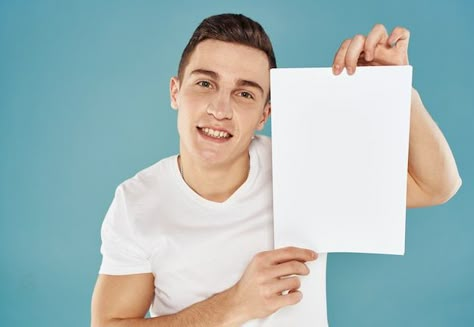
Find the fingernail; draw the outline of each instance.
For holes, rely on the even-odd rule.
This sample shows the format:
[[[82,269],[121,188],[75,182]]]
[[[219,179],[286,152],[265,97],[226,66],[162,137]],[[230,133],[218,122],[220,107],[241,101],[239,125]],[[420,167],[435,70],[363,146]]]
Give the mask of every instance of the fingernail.
[[[396,46],[397,42],[398,41],[394,41],[390,43],[390,45],[392,48]]]
[[[313,259],[316,259],[318,255],[316,252],[312,251],[312,255]]]
[[[367,53],[369,52],[365,53],[365,60],[367,61],[371,61],[372,59],[371,53]]]
[[[354,70],[350,67],[347,67],[346,69],[348,74],[351,75],[352,75],[353,71]]]
[[[334,65],[333,70],[334,74],[338,74],[340,71],[340,66],[338,65]]]

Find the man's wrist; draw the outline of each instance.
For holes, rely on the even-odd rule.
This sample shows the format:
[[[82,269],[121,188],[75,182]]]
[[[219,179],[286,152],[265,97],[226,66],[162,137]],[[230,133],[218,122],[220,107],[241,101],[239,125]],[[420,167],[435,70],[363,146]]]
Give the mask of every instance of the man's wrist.
[[[237,293],[237,287],[235,284],[234,286],[216,295],[216,301],[222,304],[223,310],[223,320],[224,326],[229,327],[234,327],[240,326],[244,323],[250,319],[246,313],[245,309],[241,302]]]

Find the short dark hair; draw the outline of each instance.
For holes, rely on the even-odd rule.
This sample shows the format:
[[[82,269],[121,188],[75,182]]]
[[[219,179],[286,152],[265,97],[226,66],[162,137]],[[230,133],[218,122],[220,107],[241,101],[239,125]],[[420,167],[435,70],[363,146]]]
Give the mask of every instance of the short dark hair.
[[[210,39],[241,44],[261,50],[266,54],[268,59],[270,68],[276,68],[276,61],[272,45],[270,39],[261,25],[257,22],[241,14],[221,14],[208,17],[201,22],[194,32],[191,38],[185,48],[182,54],[178,69],[178,78],[182,80],[182,75],[192,53],[198,44],[206,39]]]

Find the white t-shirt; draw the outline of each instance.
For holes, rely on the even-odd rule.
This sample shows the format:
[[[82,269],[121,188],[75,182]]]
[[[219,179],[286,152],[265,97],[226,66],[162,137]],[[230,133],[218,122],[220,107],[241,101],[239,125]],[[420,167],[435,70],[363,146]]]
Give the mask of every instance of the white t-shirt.
[[[253,256],[258,252],[273,249],[272,168],[270,138],[263,136],[256,136],[250,147],[250,169],[247,181],[228,199],[222,203],[209,201],[196,194],[182,179],[178,167],[176,155],[162,160],[150,167],[143,170],[117,188],[115,197],[105,217],[102,228],[102,245],[101,250],[103,258],[99,274],[120,275],[142,273],[153,273],[155,280],[155,296],[149,313],[153,317],[177,312],[195,303],[206,299],[214,294],[229,288],[238,281]],[[246,326],[267,326],[262,320],[249,322]]]

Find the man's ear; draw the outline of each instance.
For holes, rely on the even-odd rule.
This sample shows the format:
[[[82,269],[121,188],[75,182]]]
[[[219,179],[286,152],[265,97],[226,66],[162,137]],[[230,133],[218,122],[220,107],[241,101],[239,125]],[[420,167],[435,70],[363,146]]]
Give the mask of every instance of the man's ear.
[[[257,130],[261,130],[264,128],[265,124],[270,116],[271,112],[271,103],[269,102],[267,102],[264,108],[261,119],[259,122],[259,124],[257,126]]]
[[[178,98],[179,89],[180,85],[179,80],[177,76],[175,76],[170,79],[170,95],[171,107],[175,110],[179,109],[178,108],[178,103],[177,96]]]

